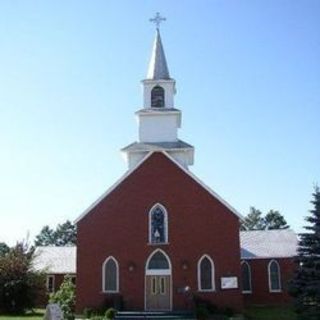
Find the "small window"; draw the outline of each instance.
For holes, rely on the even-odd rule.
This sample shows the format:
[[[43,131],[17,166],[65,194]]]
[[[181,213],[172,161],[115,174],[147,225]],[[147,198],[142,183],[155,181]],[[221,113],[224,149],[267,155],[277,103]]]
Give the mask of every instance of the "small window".
[[[54,292],[55,288],[55,279],[54,275],[49,275],[47,276],[46,287],[48,292],[50,293]]]
[[[160,108],[165,106],[165,93],[164,89],[160,86],[156,86],[152,89],[151,94],[151,107],[154,108]]]
[[[152,295],[156,295],[157,293],[157,279],[156,277],[152,277],[151,280],[151,293]]]
[[[280,292],[281,290],[280,271],[280,267],[277,261],[275,260],[271,260],[268,266],[269,285],[269,288],[270,292]]]
[[[158,204],[157,204],[150,210],[149,217],[149,242],[153,244],[158,244],[167,243],[168,241],[168,226],[167,213],[165,209],[162,205]]]
[[[250,266],[247,261],[243,261],[241,264],[242,285],[242,292],[245,293],[250,293],[252,292],[251,283],[251,271]]]
[[[166,293],[166,281],[165,277],[161,277],[159,278],[160,280],[160,293],[161,295],[165,295]]]
[[[119,270],[117,261],[112,257],[110,257],[104,262],[103,267],[103,291],[106,292],[118,292],[119,290]]]
[[[198,265],[198,287],[200,291],[214,291],[214,269],[213,262],[209,256],[205,255],[199,260]]]

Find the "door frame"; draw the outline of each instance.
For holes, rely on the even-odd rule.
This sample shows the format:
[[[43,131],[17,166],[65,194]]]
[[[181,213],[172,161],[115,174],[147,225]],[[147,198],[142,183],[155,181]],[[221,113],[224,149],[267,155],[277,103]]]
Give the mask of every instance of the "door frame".
[[[156,276],[160,276],[164,275],[169,276],[169,296],[170,294],[169,305],[170,303],[169,309],[159,310],[160,311],[172,311],[172,300],[173,302],[172,291],[173,282],[172,275],[172,268],[171,261],[168,255],[161,249],[155,249],[149,256],[146,261],[145,266],[144,287],[144,310],[148,312],[147,305],[147,276],[152,276],[152,275]],[[148,270],[147,268],[150,261],[153,256],[156,252],[160,252],[165,256],[167,260],[169,265],[169,269],[158,269]]]

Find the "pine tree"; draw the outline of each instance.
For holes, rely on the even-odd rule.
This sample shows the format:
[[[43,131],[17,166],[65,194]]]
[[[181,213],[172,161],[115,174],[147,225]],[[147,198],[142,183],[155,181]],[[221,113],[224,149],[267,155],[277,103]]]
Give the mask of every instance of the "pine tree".
[[[295,300],[295,305],[299,320],[319,320],[320,318],[320,191],[319,187],[315,187],[312,200],[313,208],[310,212],[309,216],[304,219],[310,224],[304,227],[307,232],[300,234],[300,238],[298,250],[297,265],[298,266],[296,272],[292,281],[290,291]]]

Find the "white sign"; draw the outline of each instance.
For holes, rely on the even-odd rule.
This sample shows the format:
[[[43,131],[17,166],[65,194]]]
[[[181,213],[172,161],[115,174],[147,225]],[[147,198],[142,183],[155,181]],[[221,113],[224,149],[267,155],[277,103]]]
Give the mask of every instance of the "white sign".
[[[48,304],[46,308],[46,311],[44,316],[44,320],[63,320],[63,313],[59,305],[57,304]]]
[[[221,289],[234,289],[238,288],[238,278],[236,277],[221,277]]]

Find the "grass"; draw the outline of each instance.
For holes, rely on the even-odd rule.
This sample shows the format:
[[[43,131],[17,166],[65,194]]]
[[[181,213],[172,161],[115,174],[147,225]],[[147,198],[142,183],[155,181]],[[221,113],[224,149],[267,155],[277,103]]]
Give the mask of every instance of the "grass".
[[[37,309],[31,312],[27,312],[25,315],[16,315],[18,316],[12,315],[0,315],[0,320],[43,320],[43,318],[45,310],[43,309]]]
[[[296,320],[296,316],[292,308],[288,307],[280,306],[282,307],[269,307],[252,306],[245,309],[245,315],[248,320]]]

